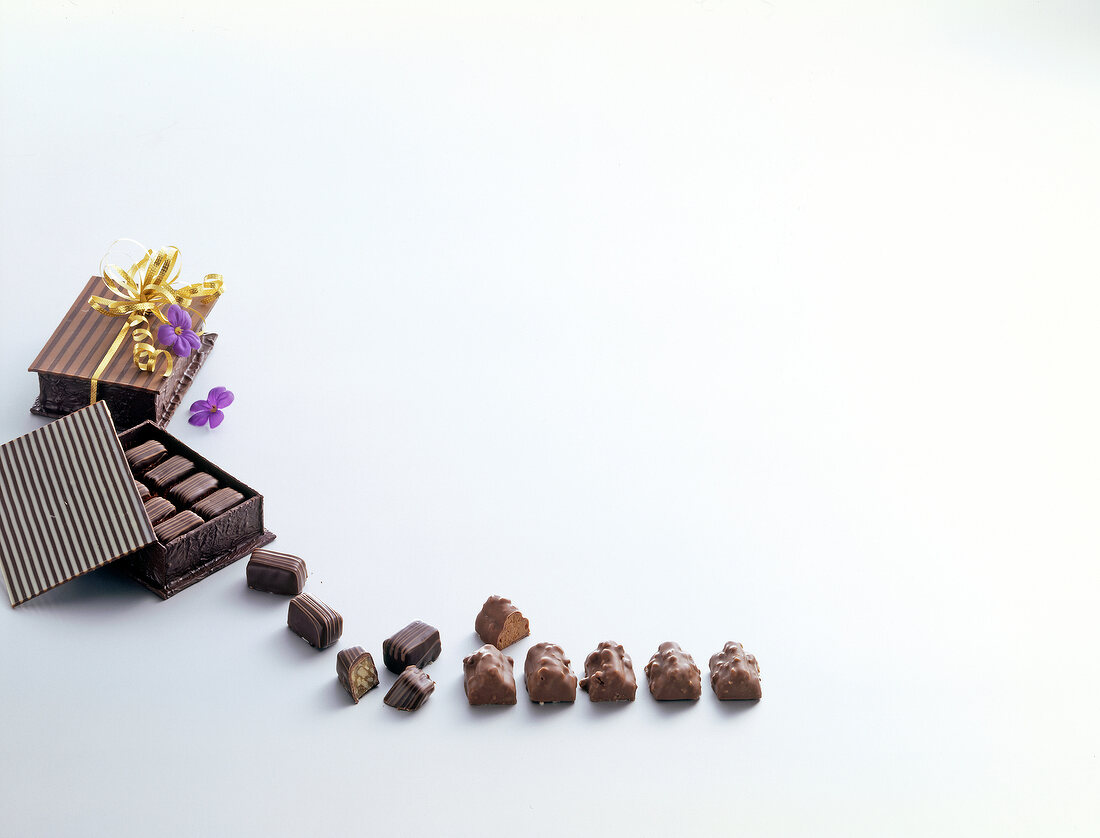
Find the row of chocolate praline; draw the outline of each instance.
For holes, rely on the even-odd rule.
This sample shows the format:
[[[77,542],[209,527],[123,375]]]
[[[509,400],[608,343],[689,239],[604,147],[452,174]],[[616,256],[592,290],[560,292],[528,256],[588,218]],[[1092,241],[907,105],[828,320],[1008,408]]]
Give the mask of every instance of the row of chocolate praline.
[[[197,472],[194,463],[180,455],[169,456],[166,447],[158,440],[150,440],[125,451],[125,456],[135,477],[134,482],[158,541],[165,544],[243,502],[244,496],[233,488],[220,486],[216,478],[204,472]]]
[[[633,701],[638,687],[631,659],[620,644],[602,641],[585,660],[585,676],[578,680],[560,645],[539,642],[528,649],[524,667],[524,682],[531,701],[541,703],[574,702],[579,684],[593,702]],[[485,644],[463,660],[465,692],[470,705],[514,705],[518,700],[512,661],[502,650],[530,634],[530,622],[508,598],[490,595],[474,621],[475,632]],[[304,561],[295,555],[259,549],[252,554],[246,570],[247,584],[255,590],[292,596],[288,610],[288,627],[314,647],[321,650],[332,646],[342,637],[343,617],[326,604],[303,591],[307,574]],[[416,710],[433,693],[435,684],[423,668],[437,659],[442,649],[439,629],[416,620],[382,642],[383,665],[398,676],[383,701],[399,710]],[[644,668],[651,694],[658,701],[698,700],[701,696],[701,672],[690,655],[674,642],[663,642]],[[709,659],[709,671],[712,688],[719,700],[755,700],[761,698],[760,671],[756,658],[736,642],[729,642]],[[380,683],[372,654],[359,645],[338,652],[336,677],[355,702]]]

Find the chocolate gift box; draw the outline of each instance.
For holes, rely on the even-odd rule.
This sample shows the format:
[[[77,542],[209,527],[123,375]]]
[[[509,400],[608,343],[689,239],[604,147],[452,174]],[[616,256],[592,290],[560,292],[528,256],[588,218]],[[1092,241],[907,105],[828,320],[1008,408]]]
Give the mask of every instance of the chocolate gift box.
[[[0,572],[13,607],[71,579],[116,561],[122,570],[162,598],[167,598],[275,539],[264,527],[262,497],[259,493],[204,458],[152,422],[145,422],[118,435],[107,404],[98,402],[0,446]],[[208,475],[230,503],[212,504],[185,495],[191,507],[178,500],[171,502],[174,510],[154,527],[146,505],[164,504],[171,486],[154,489],[141,479],[156,463],[131,471],[124,452],[152,440],[164,447],[163,459],[181,457],[194,466],[188,473]],[[141,485],[151,492],[143,503]]]
[[[195,376],[214,346],[217,334],[202,334],[201,327],[222,292],[222,279],[216,274],[207,275],[202,282],[177,288],[179,252],[174,248],[146,251],[129,269],[107,263],[119,240],[101,263],[102,276],[92,276],[28,370],[39,375],[40,392],[30,412],[54,419],[101,400],[108,403],[118,428],[129,428],[148,420],[164,427],[184,397]],[[183,308],[187,321],[194,323],[194,351],[179,357],[156,339],[156,331],[174,304]]]

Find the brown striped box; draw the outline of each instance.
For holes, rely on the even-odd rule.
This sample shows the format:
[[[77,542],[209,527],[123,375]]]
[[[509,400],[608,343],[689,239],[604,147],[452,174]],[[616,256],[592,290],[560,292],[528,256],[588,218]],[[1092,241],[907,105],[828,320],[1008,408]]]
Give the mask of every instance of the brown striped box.
[[[92,375],[106,356],[123,325],[123,319],[102,315],[87,304],[92,295],[109,295],[101,277],[92,277],[28,370],[39,375],[40,394],[31,408],[32,413],[52,418],[64,416],[90,404]],[[218,335],[207,333],[202,336],[202,347],[187,358],[176,358],[171,376],[165,379],[160,371],[150,373],[139,369],[133,361],[133,343],[128,336],[98,379],[97,399],[110,405],[116,428],[130,428],[144,421],[152,421],[163,427],[181,402],[195,376],[212,349]],[[191,308],[205,319],[218,299],[213,298],[193,301]]]
[[[118,435],[107,403],[99,402],[0,446],[0,573],[13,607],[80,575],[112,563],[165,599],[275,539],[264,527],[262,496],[149,421]],[[158,542],[122,451],[153,438],[160,441],[171,454],[179,454],[244,496],[241,503],[167,543]]]

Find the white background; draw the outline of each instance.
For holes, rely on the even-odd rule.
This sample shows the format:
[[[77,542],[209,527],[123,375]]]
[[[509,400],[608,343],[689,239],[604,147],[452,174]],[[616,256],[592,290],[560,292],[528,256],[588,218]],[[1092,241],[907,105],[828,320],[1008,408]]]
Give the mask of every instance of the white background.
[[[219,431],[195,430],[178,414],[169,430],[262,492],[278,548],[307,558],[310,591],[345,615],[344,643],[371,648],[413,618],[433,622],[444,634],[435,696],[412,716],[382,706],[383,686],[354,707],[335,683],[335,648],[318,654],[285,629],[286,601],[246,591],[242,562],[167,602],[102,571],[0,616],[0,834],[11,835],[629,834],[636,835],[1093,835],[1100,827],[1097,479],[1100,168],[1100,16],[1094,3],[834,3],[768,2],[564,3],[0,2],[0,440],[37,427],[30,363],[114,237],[181,247],[186,280],[220,271],[229,286],[210,323],[222,335],[190,398],[224,384],[239,396]],[[658,706],[643,689],[632,706],[535,707],[476,713],[464,704],[460,659],[478,646],[471,622],[487,594],[510,595],[533,621],[532,639],[561,643],[577,667],[601,639],[623,641],[639,672],[660,641],[675,638],[701,663],[732,638],[761,660],[765,698],[755,707],[720,705],[708,688],[696,706]]]

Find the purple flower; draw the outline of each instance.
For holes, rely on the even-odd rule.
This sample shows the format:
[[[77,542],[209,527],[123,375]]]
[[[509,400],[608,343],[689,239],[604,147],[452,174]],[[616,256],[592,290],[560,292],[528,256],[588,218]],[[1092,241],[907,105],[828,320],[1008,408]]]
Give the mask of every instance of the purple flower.
[[[201,347],[201,339],[192,328],[192,321],[190,315],[180,306],[173,304],[168,307],[165,313],[168,323],[159,327],[157,334],[158,341],[178,356],[186,357]]]
[[[208,398],[194,402],[190,408],[191,415],[188,422],[197,427],[208,424],[211,429],[216,428],[222,423],[224,416],[222,409],[232,404],[234,400],[234,394],[224,387],[216,387],[209,391]]]

